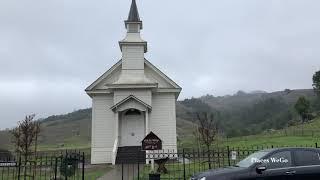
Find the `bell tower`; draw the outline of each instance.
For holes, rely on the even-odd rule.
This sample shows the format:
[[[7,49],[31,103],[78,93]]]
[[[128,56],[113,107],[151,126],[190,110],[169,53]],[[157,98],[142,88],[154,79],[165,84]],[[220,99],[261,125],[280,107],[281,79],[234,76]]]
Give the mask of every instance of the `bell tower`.
[[[150,83],[150,81],[145,77],[144,72],[144,64],[145,60],[144,55],[147,51],[147,42],[142,39],[140,33],[143,27],[140,19],[138,10],[137,5],[135,0],[132,0],[132,2],[128,18],[125,22],[125,27],[127,30],[126,37],[121,41],[119,41],[119,45],[122,52],[122,70],[120,78],[115,84],[141,84]]]

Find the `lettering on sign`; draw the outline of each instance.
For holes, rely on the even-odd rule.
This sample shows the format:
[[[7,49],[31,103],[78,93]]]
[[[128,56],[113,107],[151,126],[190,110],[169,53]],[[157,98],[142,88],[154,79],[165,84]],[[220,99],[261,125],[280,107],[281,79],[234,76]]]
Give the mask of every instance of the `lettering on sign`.
[[[142,149],[145,150],[161,150],[162,148],[162,140],[156,135],[152,132],[150,132],[142,141]]]

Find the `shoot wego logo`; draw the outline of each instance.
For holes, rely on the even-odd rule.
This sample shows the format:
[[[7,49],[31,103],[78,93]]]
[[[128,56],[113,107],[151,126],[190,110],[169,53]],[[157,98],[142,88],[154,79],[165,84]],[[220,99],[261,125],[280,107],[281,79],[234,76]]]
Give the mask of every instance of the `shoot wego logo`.
[[[282,157],[276,158],[278,157],[273,157],[268,159],[264,159],[252,158],[251,161],[253,163],[287,163],[290,161],[287,159]]]

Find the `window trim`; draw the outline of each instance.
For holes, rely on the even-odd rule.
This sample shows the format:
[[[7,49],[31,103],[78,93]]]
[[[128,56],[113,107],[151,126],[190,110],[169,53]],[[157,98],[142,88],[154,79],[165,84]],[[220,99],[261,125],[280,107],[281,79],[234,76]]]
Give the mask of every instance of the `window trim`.
[[[273,169],[267,169],[267,171],[279,170],[290,169],[297,169],[301,168],[316,167],[320,167],[320,165],[310,165],[308,166],[293,166],[281,168]]]

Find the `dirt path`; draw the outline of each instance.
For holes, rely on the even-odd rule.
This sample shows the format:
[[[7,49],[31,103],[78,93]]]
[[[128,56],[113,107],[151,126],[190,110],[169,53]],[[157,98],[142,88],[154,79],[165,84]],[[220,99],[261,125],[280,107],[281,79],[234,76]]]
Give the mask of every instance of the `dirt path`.
[[[135,165],[125,164],[122,169],[122,166],[123,165],[118,165],[114,166],[115,167],[97,180],[122,180],[122,174],[123,176],[123,180],[134,180],[135,176],[136,178],[138,174],[138,165],[134,164]],[[140,165],[140,169],[144,168],[143,167],[143,165]]]

